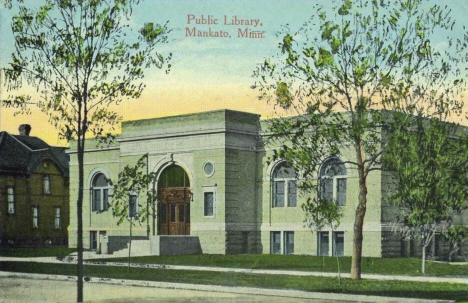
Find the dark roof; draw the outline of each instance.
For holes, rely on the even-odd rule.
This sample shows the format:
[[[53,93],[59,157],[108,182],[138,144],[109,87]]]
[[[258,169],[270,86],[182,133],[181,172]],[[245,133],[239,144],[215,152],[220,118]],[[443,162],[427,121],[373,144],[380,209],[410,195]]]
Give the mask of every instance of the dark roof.
[[[28,147],[32,150],[45,149],[49,148],[50,146],[41,139],[36,137],[29,136],[23,135],[11,135],[15,138]]]
[[[61,147],[50,146],[45,142],[39,138],[35,137],[20,135],[12,135],[6,132],[0,132],[0,173],[15,174],[24,174],[28,175],[34,172],[43,160],[48,159],[56,163],[59,168],[65,176],[68,176],[69,170],[69,157],[65,152],[65,148]]]

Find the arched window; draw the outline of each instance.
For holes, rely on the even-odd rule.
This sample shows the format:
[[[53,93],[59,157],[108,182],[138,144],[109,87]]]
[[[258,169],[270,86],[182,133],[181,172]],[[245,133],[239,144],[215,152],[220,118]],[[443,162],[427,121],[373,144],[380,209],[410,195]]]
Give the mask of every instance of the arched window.
[[[92,211],[94,212],[107,210],[109,195],[110,184],[104,174],[99,173],[94,176],[92,183]]]
[[[320,192],[321,198],[336,201],[337,205],[341,206],[346,204],[346,199],[347,175],[346,168],[342,161],[339,158],[333,157],[325,161],[322,165],[320,171]]]
[[[164,169],[159,178],[158,183],[158,188],[179,187],[190,187],[190,181],[187,174],[183,168],[177,165],[172,165]]]
[[[273,200],[272,207],[283,207],[286,205],[289,207],[297,207],[297,174],[294,168],[287,162],[283,161],[276,166],[274,170],[272,175],[273,181]]]

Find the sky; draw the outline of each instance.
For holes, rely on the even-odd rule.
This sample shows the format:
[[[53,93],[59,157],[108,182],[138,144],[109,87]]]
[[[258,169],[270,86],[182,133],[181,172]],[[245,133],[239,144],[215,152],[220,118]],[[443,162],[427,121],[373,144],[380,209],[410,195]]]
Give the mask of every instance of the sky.
[[[145,76],[146,89],[139,100],[126,101],[114,108],[122,115],[124,120],[133,120],[183,114],[227,108],[259,114],[265,119],[274,116],[273,106],[257,99],[258,91],[249,88],[256,80],[251,76],[256,66],[276,53],[280,38],[275,35],[286,23],[292,29],[296,29],[314,14],[314,5],[318,3],[328,5],[329,1],[281,0],[254,0],[246,1],[204,0],[144,0],[134,9],[131,26],[140,27],[146,22],[163,23],[169,21],[168,26],[172,31],[169,37],[169,43],[160,47],[159,51],[164,54],[173,52],[172,68],[168,75],[162,70],[155,69],[147,72]],[[31,135],[39,136],[50,144],[67,144],[58,140],[56,130],[48,123],[46,115],[36,112],[27,116],[22,115],[14,116],[14,110],[2,108],[0,115],[0,130],[16,134],[19,124],[28,123],[32,126]],[[2,5],[0,9],[0,68],[6,67],[14,48],[10,24],[15,9],[5,10]],[[468,0],[445,0],[437,3],[447,5],[452,8],[453,17],[457,20],[464,20],[468,14]],[[190,31],[194,26],[201,30],[221,30],[229,34],[231,38],[193,37],[186,33],[188,27]],[[238,28],[261,32],[262,38],[246,38],[238,37]],[[241,20],[249,20],[249,26],[231,25]],[[219,24],[195,24],[202,19],[202,15],[205,22],[213,22],[215,18]],[[38,0],[23,0],[26,4],[37,5]]]

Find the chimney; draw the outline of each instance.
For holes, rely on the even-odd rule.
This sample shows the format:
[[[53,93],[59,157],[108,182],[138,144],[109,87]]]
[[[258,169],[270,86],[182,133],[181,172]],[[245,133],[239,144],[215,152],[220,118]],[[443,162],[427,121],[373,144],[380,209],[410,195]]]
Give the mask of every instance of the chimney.
[[[19,134],[25,136],[29,136],[31,130],[31,126],[28,124],[21,124],[19,127]]]

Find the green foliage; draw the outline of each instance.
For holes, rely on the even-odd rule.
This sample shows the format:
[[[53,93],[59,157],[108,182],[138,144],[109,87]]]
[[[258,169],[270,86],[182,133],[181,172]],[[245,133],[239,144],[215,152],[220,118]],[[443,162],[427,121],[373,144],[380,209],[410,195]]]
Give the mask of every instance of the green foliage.
[[[461,243],[464,242],[468,239],[468,227],[463,225],[454,225],[449,228],[449,229],[442,233],[442,234],[446,240],[450,242],[452,248],[450,253],[449,254],[451,258],[451,255],[457,252],[461,249]]]
[[[118,219],[117,224],[119,225],[126,220],[133,224],[145,222],[153,204],[156,198],[154,191],[150,189],[150,185],[152,185],[156,177],[155,172],[149,173],[147,171],[147,166],[148,154],[146,154],[140,158],[134,166],[128,165],[119,173],[117,181],[109,180],[113,186],[113,191],[112,198],[109,205],[112,210],[112,215]],[[131,193],[137,195],[138,209],[138,213],[130,219],[129,214],[130,197]]]
[[[30,113],[27,105],[33,103],[48,116],[50,122],[59,130],[61,138],[69,140],[79,138],[88,132],[92,133],[95,137],[107,136],[121,120],[120,116],[107,108],[112,103],[117,104],[126,99],[136,99],[140,97],[145,85],[140,82],[147,68],[161,68],[166,64],[169,71],[171,54],[165,57],[156,51],[156,46],[167,42],[167,36],[170,31],[165,24],[146,23],[142,29],[134,33],[129,24],[133,6],[139,3],[135,0],[73,1],[46,0],[44,5],[33,9],[30,2],[27,6],[18,1],[18,7],[12,6],[13,1],[7,1],[4,5],[17,11],[12,20],[12,29],[15,41],[15,49],[9,67],[4,70],[10,92],[25,85],[36,89],[36,94],[25,96],[12,94],[2,101],[4,106],[15,107],[23,113]],[[34,102],[24,102],[25,98]]]
[[[334,230],[339,226],[342,216],[339,206],[337,205],[335,201],[330,201],[326,199],[318,198],[308,198],[306,202],[302,205],[302,209],[303,209],[306,215],[304,220],[305,226],[311,229],[316,230],[320,230],[325,227],[332,227],[332,230]]]
[[[11,257],[27,258],[34,257],[64,257],[72,253],[76,252],[76,248],[60,247],[37,247],[33,248],[27,247],[1,247],[0,252],[0,256]]]
[[[451,227],[448,231],[443,234],[446,239],[455,240],[455,241],[460,240],[462,240],[468,237],[468,229],[466,226],[460,225],[454,225],[456,226],[451,226]]]
[[[277,101],[282,107],[287,108],[290,106],[292,99],[292,97],[289,91],[289,89],[286,83],[282,82],[278,82],[280,83],[277,83],[277,88],[275,94],[276,92],[277,97]]]
[[[449,220],[456,213],[467,207],[467,195],[466,184],[468,184],[468,159],[467,138],[456,125],[435,119],[428,119],[420,116],[414,117],[409,117],[402,115],[395,115],[394,126],[391,131],[387,150],[383,157],[387,169],[393,172],[396,180],[396,186],[389,199],[406,210],[404,217],[404,225],[411,227],[419,227],[423,225],[440,224]]]
[[[390,189],[392,193],[388,199],[400,208],[400,215],[394,225],[394,231],[401,233],[404,238],[421,240],[423,251],[429,245],[436,234],[441,232],[449,241],[458,245],[458,241],[467,236],[466,227],[452,226],[453,216],[467,208],[468,160],[467,135],[454,124],[420,116],[410,116],[402,114],[394,114],[394,120],[390,123],[388,148],[383,156],[384,167],[392,172],[397,183]],[[422,271],[425,272],[425,254],[423,254],[422,265]]]
[[[371,171],[381,169],[382,155],[388,145],[382,143],[382,127],[388,117],[382,113],[420,114],[445,120],[449,115],[462,115],[464,94],[466,90],[466,64],[468,40],[468,35],[455,36],[465,31],[452,31],[455,25],[449,10],[422,0],[366,0],[362,1],[332,0],[332,9],[326,9],[319,4],[312,10],[314,14],[295,32],[285,25],[278,35],[283,39],[279,42],[277,55],[264,61],[253,73],[258,82],[252,87],[260,92],[259,98],[273,104],[288,114],[295,114],[296,118],[280,118],[270,121],[268,145],[277,148],[271,160],[284,159],[291,163],[300,174],[300,188],[304,195],[311,196],[318,191],[317,172],[323,160],[333,155],[343,159],[342,151],[354,152],[355,157],[348,156],[344,164],[355,170],[359,180],[358,206],[356,210],[355,233],[362,233],[367,200],[367,179]],[[308,212],[322,210],[328,211],[331,219],[337,219],[336,213],[333,208],[309,198],[309,204],[303,208]],[[433,42],[436,35],[439,41],[442,36],[450,47],[437,47]],[[361,247],[360,237],[356,237],[355,247]],[[312,215],[319,218],[327,213]]]
[[[196,270],[178,270],[143,268],[136,268],[128,273],[124,267],[94,265],[96,266],[87,266],[87,276],[97,278],[108,278],[120,280],[125,279],[149,281],[160,281],[182,283],[229,286],[231,287],[242,286],[276,289],[295,290],[313,292],[354,294],[397,297],[395,301],[401,300],[402,297],[448,300],[466,300],[466,284],[448,283],[437,283],[377,280],[366,279],[359,281],[344,279],[340,286],[336,282],[336,278],[332,277],[299,276],[289,275],[275,275],[244,273],[204,271]],[[33,262],[0,262],[0,270],[7,272],[21,272],[62,275],[68,276],[73,275],[75,270],[74,265],[68,264],[41,263]],[[323,257],[308,258],[304,256],[258,256],[254,258],[263,259],[269,259],[278,266],[300,260],[302,264],[312,264],[317,265],[321,263]],[[384,268],[405,268],[416,263],[414,259],[386,259]],[[170,264],[160,260],[172,259],[180,262],[196,256],[163,256],[167,258],[160,258],[152,256],[155,260],[159,260],[159,264]],[[219,259],[224,258],[252,258],[252,256],[219,256]],[[325,258],[328,264],[332,264],[333,258]],[[135,257],[135,261],[142,262],[143,257]],[[374,265],[377,269],[380,264],[376,258]],[[460,270],[466,270],[466,266],[460,266]],[[441,266],[449,267],[446,263]],[[365,265],[369,259],[365,258]],[[349,258],[347,263],[349,267]]]
[[[20,5],[12,6],[14,0],[7,0],[4,6],[17,10],[12,22],[15,48],[9,67],[4,69],[9,91],[16,91],[16,95],[12,92],[6,100],[1,100],[3,105],[15,107],[22,113],[30,113],[27,105],[32,103],[48,116],[49,121],[59,132],[59,137],[68,141],[77,140],[78,179],[77,218],[78,275],[77,302],[83,302],[83,227],[82,214],[84,179],[84,154],[87,134],[91,134],[101,142],[113,138],[112,132],[122,119],[118,114],[109,109],[109,105],[118,104],[123,100],[139,98],[145,86],[142,81],[146,68],[161,68],[166,64],[169,71],[171,54],[165,57],[156,51],[156,46],[167,41],[167,36],[170,32],[165,25],[146,24],[138,33],[133,33],[133,28],[129,26],[134,5],[138,4],[139,0],[45,0],[43,5],[33,8],[31,0],[25,6],[21,0],[15,1]],[[35,89],[35,93],[26,96],[17,92],[24,86]]]
[[[332,272],[336,271],[336,261],[334,257],[328,257],[305,255],[263,255],[259,254],[251,255],[214,255],[205,254],[201,255],[158,256],[146,256],[134,257],[134,263],[178,265],[234,268],[255,269],[296,270],[319,272]],[[362,264],[364,273],[370,274],[393,275],[408,275],[410,276],[421,275],[420,268],[420,260],[415,258],[380,258],[364,257]],[[427,275],[440,276],[468,276],[468,264],[451,265],[446,263],[429,261],[427,265],[429,270]],[[351,265],[351,257],[340,257],[343,270],[349,270]],[[99,262],[126,262],[125,258],[108,258],[96,260]]]

